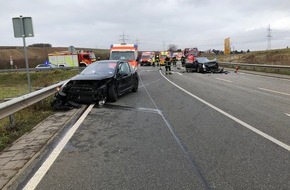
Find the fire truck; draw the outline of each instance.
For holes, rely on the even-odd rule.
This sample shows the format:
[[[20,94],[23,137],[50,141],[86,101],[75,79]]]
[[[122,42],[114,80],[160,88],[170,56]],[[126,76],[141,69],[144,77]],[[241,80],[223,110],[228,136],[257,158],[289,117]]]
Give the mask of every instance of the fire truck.
[[[165,59],[167,56],[170,57],[170,52],[168,51],[163,51],[159,53],[161,54],[159,56],[160,60],[160,65],[165,65]]]
[[[137,69],[138,63],[137,59],[138,55],[138,45],[134,44],[129,44],[124,43],[120,44],[112,44],[110,48],[110,55],[109,59],[112,60],[123,60],[127,61],[136,69]]]
[[[193,63],[195,61],[195,57],[199,56],[200,53],[199,52],[198,48],[194,47],[196,48],[185,48],[183,52],[185,57],[186,57],[186,63]]]
[[[58,66],[59,67],[85,67],[92,63],[93,62],[97,61],[96,60],[95,54],[91,51],[84,51],[80,50],[82,51],[70,52],[69,51],[57,52],[48,54],[48,59],[51,64],[54,64]]]
[[[142,52],[142,53],[140,61],[141,66],[145,65],[147,66],[149,66],[153,65],[154,61],[155,63],[155,52]]]
[[[186,56],[190,54],[196,57],[197,56],[199,55],[199,51],[198,48],[194,47],[196,48],[185,48],[183,52],[184,55]]]

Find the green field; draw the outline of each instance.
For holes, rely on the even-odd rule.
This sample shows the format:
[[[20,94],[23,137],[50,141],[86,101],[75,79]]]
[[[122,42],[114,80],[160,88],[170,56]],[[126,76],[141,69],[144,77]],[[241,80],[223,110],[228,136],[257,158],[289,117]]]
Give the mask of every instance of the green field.
[[[10,73],[0,73],[0,82],[1,80],[0,87],[1,88],[0,95],[0,101],[9,98],[11,98],[23,95],[28,93],[29,92],[27,76],[26,72],[12,72]],[[30,72],[30,77],[32,89],[32,91],[34,91],[41,88],[46,87],[59,82],[70,78],[75,75],[79,73],[79,70],[54,70],[52,71]]]

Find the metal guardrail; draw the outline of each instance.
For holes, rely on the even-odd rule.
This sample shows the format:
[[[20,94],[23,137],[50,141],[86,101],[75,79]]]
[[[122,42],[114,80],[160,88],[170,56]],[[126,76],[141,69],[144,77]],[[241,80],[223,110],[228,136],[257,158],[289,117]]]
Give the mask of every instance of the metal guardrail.
[[[35,68],[29,68],[29,71],[40,72],[45,71],[60,70],[81,70],[84,68],[76,67],[61,67],[57,68],[41,68],[43,69],[37,68],[39,69]],[[0,73],[4,73],[19,72],[25,72],[27,71],[26,68],[22,68],[16,69],[12,68],[14,69],[0,69]]]
[[[258,64],[252,64],[242,63],[224,62],[219,62],[219,65],[223,67],[236,69],[238,67],[239,69],[253,71],[257,71],[261,73],[271,73],[283,75],[288,76],[290,75],[290,66],[282,65],[276,65]]]
[[[290,66],[280,65],[275,65],[259,64],[254,64],[240,63],[224,62],[218,62],[221,64],[232,66],[242,66],[257,67],[266,68],[281,69],[290,69]]]
[[[58,87],[65,83],[68,80],[66,80],[50,86],[28,94],[24,95],[20,97],[14,98],[8,101],[4,102],[0,104],[0,119],[1,119],[10,115],[25,108],[50,96],[57,92],[57,87]]]

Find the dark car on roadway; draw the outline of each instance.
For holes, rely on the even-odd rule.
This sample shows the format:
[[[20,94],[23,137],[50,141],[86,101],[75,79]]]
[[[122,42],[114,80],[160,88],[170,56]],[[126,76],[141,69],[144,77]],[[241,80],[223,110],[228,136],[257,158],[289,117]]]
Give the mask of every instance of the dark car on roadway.
[[[74,107],[80,104],[87,104],[96,103],[103,104],[107,101],[116,102],[118,97],[130,91],[137,92],[138,88],[139,80],[137,71],[126,61],[110,60],[105,60],[103,61],[98,61],[91,64],[87,67],[79,74],[75,76],[66,82],[58,91],[55,95],[51,103],[53,108],[60,109],[64,109],[71,106]]]
[[[187,72],[190,72],[195,71],[199,73],[210,72],[222,72],[222,69],[220,69],[217,61],[215,60],[210,60],[206,57],[195,57],[194,61],[192,63],[190,62],[186,62],[185,64],[185,68]]]

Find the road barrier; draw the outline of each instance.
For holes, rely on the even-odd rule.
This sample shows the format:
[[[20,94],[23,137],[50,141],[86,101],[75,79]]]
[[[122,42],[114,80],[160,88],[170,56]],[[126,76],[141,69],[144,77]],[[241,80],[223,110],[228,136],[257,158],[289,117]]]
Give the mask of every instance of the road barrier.
[[[29,71],[36,72],[46,71],[57,70],[83,70],[83,68],[81,67],[60,67],[58,68],[29,68]],[[26,69],[25,68],[21,68],[17,69],[13,68],[14,69],[0,69],[0,73],[4,73],[19,72],[26,72]]]
[[[275,65],[259,64],[253,64],[241,63],[223,62],[219,62],[219,66],[224,67],[236,69],[237,67],[240,69],[255,71],[264,72],[268,72],[282,74],[286,74],[290,75],[290,66],[279,65]]]
[[[57,92],[57,87],[59,87],[67,81],[68,80],[66,80],[42,89],[30,93],[10,100],[2,103],[0,103],[0,119],[2,119],[5,117],[12,115],[12,114],[25,108],[46,98],[52,95]]]

